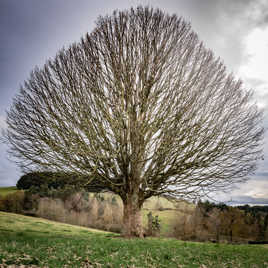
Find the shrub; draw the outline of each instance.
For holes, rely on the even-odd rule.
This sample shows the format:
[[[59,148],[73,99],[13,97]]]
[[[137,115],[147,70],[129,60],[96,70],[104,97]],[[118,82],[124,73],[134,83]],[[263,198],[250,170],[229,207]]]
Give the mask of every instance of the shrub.
[[[65,222],[65,220],[66,210],[65,212],[63,201],[62,201],[59,199],[53,199],[45,197],[39,199],[37,214],[39,217],[46,218],[52,220]]]
[[[99,200],[93,195],[91,196],[87,193],[83,192],[79,192],[71,195],[65,200],[61,200],[56,198],[52,198],[44,197],[40,198],[38,205],[37,216],[53,220],[72,224],[101,229],[109,231],[115,231],[119,232],[122,228],[122,208],[110,202],[103,200],[103,198],[99,198]]]
[[[111,204],[115,206],[118,206],[117,200],[115,196],[113,196],[111,200]]]
[[[160,211],[164,209],[159,197],[158,196],[157,201],[154,208],[155,210],[159,210]]]
[[[94,196],[99,202],[101,202],[105,201],[105,200],[104,196],[99,193],[95,193]]]
[[[68,196],[64,201],[65,207],[70,211],[72,210],[77,212],[86,211],[86,212],[90,211],[91,207],[90,202],[92,201],[90,200],[89,199],[89,194],[85,192],[77,192]]]
[[[7,212],[19,213],[23,213],[24,209],[24,207],[25,195],[23,191],[18,191],[7,195],[6,196],[1,198],[0,203],[0,210]]]
[[[148,220],[148,224],[147,235],[149,236],[154,235],[152,236],[159,235],[161,227],[160,222],[160,218],[159,220],[158,215],[154,216],[153,217],[152,212],[150,212],[147,214]]]
[[[48,184],[43,184],[39,187],[33,186],[32,185],[28,191],[32,194],[38,195],[41,197],[45,197],[56,198],[60,199],[64,201],[69,197],[75,193],[79,192],[80,190],[80,188],[76,186],[68,185],[66,185],[61,188],[57,188],[49,187]]]
[[[32,194],[32,193],[28,191],[24,191],[24,210],[29,211],[33,211],[37,210],[38,204],[38,200],[39,202],[40,196],[37,194]]]
[[[0,194],[0,211],[5,211],[5,207],[4,196],[3,198]]]

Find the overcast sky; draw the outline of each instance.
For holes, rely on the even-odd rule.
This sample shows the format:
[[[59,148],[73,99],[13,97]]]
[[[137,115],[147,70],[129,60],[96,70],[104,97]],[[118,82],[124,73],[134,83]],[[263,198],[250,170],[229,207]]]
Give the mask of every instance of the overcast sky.
[[[57,51],[63,47],[80,40],[81,36],[92,31],[95,22],[99,15],[111,14],[114,9],[124,9],[141,4],[159,8],[171,14],[175,13],[179,16],[183,16],[187,21],[191,22],[193,30],[197,32],[202,41],[219,56],[223,59],[229,71],[233,73],[244,81],[245,87],[253,89],[255,93],[255,99],[260,108],[264,110],[264,127],[268,127],[268,2],[264,0],[162,0],[141,1],[111,0],[107,1],[73,0],[0,0],[0,129],[5,128],[5,111],[9,109],[12,99],[18,91],[20,84],[29,77],[30,71],[36,66],[42,66],[48,58],[54,57]],[[218,200],[227,201],[231,200],[243,203],[268,203],[268,133],[266,133],[264,148],[265,160],[261,162],[255,175],[246,183],[238,186],[232,191],[226,194],[220,193],[216,195]],[[15,185],[21,174],[14,163],[10,162],[7,157],[7,146],[0,143],[0,186],[10,186]]]

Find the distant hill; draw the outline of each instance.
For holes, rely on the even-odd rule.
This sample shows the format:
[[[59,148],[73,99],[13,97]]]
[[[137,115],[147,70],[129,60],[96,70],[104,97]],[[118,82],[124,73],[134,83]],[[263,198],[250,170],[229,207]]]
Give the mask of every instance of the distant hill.
[[[6,196],[8,194],[13,193],[17,191],[17,188],[14,186],[10,186],[12,187],[0,187],[0,196]]]

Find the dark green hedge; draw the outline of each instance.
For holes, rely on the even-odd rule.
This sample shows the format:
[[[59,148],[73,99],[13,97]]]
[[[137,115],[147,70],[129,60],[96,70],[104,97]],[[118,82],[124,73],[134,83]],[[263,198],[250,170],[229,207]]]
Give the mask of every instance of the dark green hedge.
[[[46,187],[50,189],[61,189],[67,186],[72,186],[76,188],[80,188],[90,192],[99,192],[108,188],[102,183],[94,179],[89,183],[90,178],[86,176],[77,175],[72,173],[54,172],[32,172],[24,175],[19,179],[16,185],[18,189],[25,190],[29,190],[31,187],[36,189]]]

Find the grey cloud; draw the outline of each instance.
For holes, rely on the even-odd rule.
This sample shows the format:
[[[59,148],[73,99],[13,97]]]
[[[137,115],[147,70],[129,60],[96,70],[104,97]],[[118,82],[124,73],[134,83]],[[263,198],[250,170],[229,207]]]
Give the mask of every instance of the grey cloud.
[[[44,1],[28,0],[22,3],[15,0],[1,0],[0,3],[0,115],[4,110],[3,106],[8,107],[10,103],[10,99],[18,89],[20,84],[28,77],[31,70],[37,65],[42,66],[48,58],[53,57],[62,46],[67,46],[75,41],[79,41],[82,35],[91,30],[98,15],[103,14],[111,13],[113,9],[118,7],[125,8],[129,5],[128,1],[117,1],[116,6],[114,1],[109,2],[102,0],[95,2],[85,0],[81,0],[77,3],[71,0],[48,0]]]
[[[255,15],[255,22],[256,26],[262,27],[266,27],[268,24],[268,5],[266,0],[261,0],[263,1],[257,1],[257,3],[255,5],[255,10],[253,10],[253,11]]]
[[[256,176],[261,177],[266,177],[267,181],[268,179],[268,172],[260,172],[256,173]]]
[[[3,186],[14,186],[22,174],[14,164],[12,165],[8,159],[6,153],[7,155],[7,147],[5,144],[1,144],[0,142],[0,187]]]
[[[0,171],[0,185],[1,187],[14,186],[16,185],[16,183],[22,174],[15,169],[14,170],[14,166],[12,170],[11,168],[3,170],[2,168]]]
[[[223,59],[229,70],[236,72],[241,64],[242,63],[247,60],[245,53],[243,40],[253,28],[258,27],[263,16],[260,16],[264,7],[268,5],[260,0],[235,0],[237,1],[229,0],[201,0],[191,0],[187,1],[179,1],[173,2],[173,8],[191,22],[194,30],[198,32],[200,39],[205,41],[205,45],[213,50],[216,56],[219,56]],[[161,1],[154,1],[152,3],[158,3]]]
[[[260,20],[257,20],[259,26],[264,27],[262,26],[267,26],[268,22],[268,11],[266,11],[266,14],[262,16]]]
[[[207,0],[201,0],[203,1],[195,0],[191,0],[186,2],[190,10],[196,10],[196,13],[209,15],[206,19],[211,20],[218,18],[215,22],[220,24],[223,22],[220,20],[224,19],[224,23],[228,23],[227,19],[232,19],[231,23],[225,25],[230,29],[229,30],[233,27],[234,19],[238,21],[240,20],[239,24],[243,27],[240,23],[245,23],[249,26],[254,27],[268,24],[268,4],[266,0],[213,0],[215,1]]]
[[[203,1],[189,1],[195,3],[199,2],[197,6],[196,4],[197,12],[200,10],[205,14],[201,17],[197,14],[197,18],[198,20],[196,24],[200,23],[201,18],[206,25],[201,25],[201,37],[204,36],[205,40],[208,40],[208,45],[215,51],[217,55],[221,56],[227,65],[229,67],[236,71],[242,63],[246,62],[248,59],[244,49],[244,39],[254,28],[262,26],[267,26],[267,17],[268,3],[261,0],[235,0],[237,1],[229,0],[222,1],[218,0],[214,1],[208,0]],[[206,26],[210,24],[209,28]],[[203,10],[201,7],[203,4]]]
[[[227,201],[226,203],[234,205],[237,204],[254,204],[252,205],[264,204],[268,205],[268,197],[266,198],[255,198],[250,196],[242,195],[240,196],[235,196],[231,201]]]

